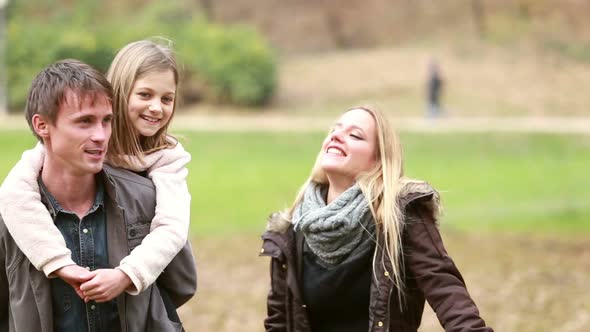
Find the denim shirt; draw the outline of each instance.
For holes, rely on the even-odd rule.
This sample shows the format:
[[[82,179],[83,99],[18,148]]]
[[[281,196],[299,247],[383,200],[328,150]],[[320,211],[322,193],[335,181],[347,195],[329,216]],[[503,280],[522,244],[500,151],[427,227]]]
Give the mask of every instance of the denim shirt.
[[[62,234],[68,247],[72,253],[72,258],[75,263],[92,271],[98,269],[109,268],[108,259],[108,247],[106,233],[106,217],[104,203],[104,188],[101,177],[96,176],[97,188],[94,204],[81,221],[75,213],[65,210],[49,192],[39,176],[39,188],[46,196],[51,206],[49,210],[52,214],[55,224]],[[104,303],[97,303],[93,301],[86,303],[80,298],[72,287],[60,278],[50,278],[52,298],[54,331],[73,332],[86,331],[90,332],[101,331],[120,331],[120,326],[116,301],[114,300]]]

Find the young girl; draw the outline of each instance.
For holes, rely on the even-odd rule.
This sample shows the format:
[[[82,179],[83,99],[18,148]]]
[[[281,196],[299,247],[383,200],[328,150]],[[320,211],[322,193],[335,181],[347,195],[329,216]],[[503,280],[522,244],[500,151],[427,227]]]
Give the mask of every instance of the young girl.
[[[150,232],[132,252],[122,260],[117,268],[123,271],[131,281],[131,286],[125,290],[134,296],[153,283],[165,268],[186,243],[190,216],[190,196],[186,182],[187,171],[186,166],[191,157],[174,138],[167,134],[167,129],[174,112],[176,104],[175,96],[179,79],[178,67],[171,48],[148,40],[143,40],[128,44],[118,52],[107,73],[107,79],[112,83],[114,94],[113,107],[114,111],[113,128],[108,151],[108,162],[112,165],[144,173],[151,178],[156,188],[157,200],[155,216],[151,223]],[[22,251],[36,268],[43,271],[49,277],[64,277],[58,272],[75,264],[60,232],[54,224],[47,210],[40,200],[37,178],[43,163],[44,154],[42,145],[38,144],[36,148],[25,152],[21,159],[11,171],[0,188],[0,210],[7,228]],[[105,301],[119,295],[122,289],[114,293],[110,292],[108,298],[99,295],[91,288],[100,288],[100,280],[85,288],[87,300]]]

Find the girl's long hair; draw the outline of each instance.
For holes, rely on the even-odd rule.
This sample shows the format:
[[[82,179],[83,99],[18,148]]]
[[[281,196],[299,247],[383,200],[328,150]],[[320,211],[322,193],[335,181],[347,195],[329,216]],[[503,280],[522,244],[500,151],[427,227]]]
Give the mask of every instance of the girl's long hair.
[[[177,141],[166,132],[175,112],[177,96],[174,99],[173,112],[168,122],[154,135],[150,137],[141,137],[129,119],[128,104],[131,91],[136,81],[152,73],[171,70],[173,73],[177,92],[179,81],[179,72],[177,62],[169,40],[161,38],[152,40],[143,40],[129,43],[117,53],[107,73],[107,78],[112,85],[114,94],[113,105],[114,110],[113,129],[108,148],[109,158],[109,163],[119,167],[128,168],[129,157],[134,157],[143,163],[143,156],[162,149],[174,147]]]

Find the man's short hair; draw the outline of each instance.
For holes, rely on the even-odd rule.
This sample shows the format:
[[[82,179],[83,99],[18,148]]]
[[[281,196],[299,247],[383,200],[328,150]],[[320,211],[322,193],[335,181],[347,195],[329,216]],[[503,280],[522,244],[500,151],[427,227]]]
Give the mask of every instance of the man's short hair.
[[[37,135],[33,127],[32,119],[35,114],[41,115],[45,121],[55,124],[60,106],[67,101],[68,95],[72,93],[76,96],[79,103],[81,104],[89,98],[93,105],[100,98],[104,98],[111,104],[113,96],[112,87],[103,74],[90,66],[78,60],[72,59],[66,59],[57,62],[47,67],[40,72],[33,81],[30,88],[25,108],[25,116],[35,136],[41,141],[41,137]]]

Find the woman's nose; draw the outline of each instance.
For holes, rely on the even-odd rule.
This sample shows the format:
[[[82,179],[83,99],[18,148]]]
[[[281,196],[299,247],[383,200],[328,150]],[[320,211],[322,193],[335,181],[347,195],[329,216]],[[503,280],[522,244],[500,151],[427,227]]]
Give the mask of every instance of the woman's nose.
[[[343,141],[342,132],[340,130],[336,130],[332,132],[330,137],[330,141],[334,141],[341,142]]]

